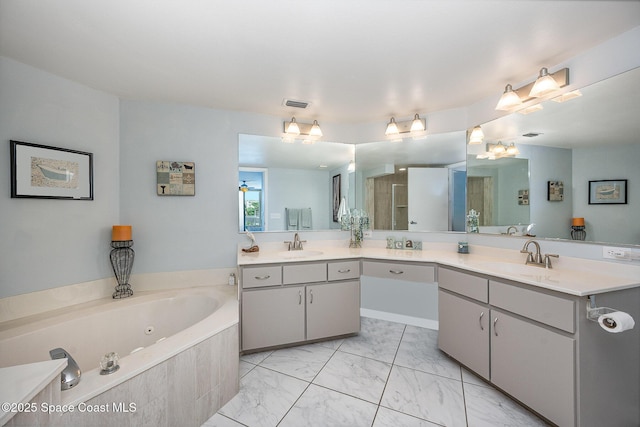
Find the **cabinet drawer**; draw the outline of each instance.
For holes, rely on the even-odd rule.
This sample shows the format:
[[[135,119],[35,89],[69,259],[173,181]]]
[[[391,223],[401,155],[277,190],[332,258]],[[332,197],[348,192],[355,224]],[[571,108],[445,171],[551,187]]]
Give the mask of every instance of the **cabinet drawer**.
[[[346,279],[356,279],[360,277],[360,261],[345,261],[343,262],[332,262],[328,263],[328,280],[331,281]]]
[[[316,282],[325,282],[327,279],[327,263],[324,262],[320,263],[303,264],[293,265],[283,265],[283,283],[286,284],[309,283]]]
[[[567,299],[491,280],[489,284],[489,294],[490,304],[492,305],[548,325],[571,333],[575,333],[575,306],[574,301]]]
[[[442,288],[447,289],[451,291],[474,299],[486,303],[488,302],[488,279],[481,277],[453,270],[440,267],[438,269],[438,285]]]
[[[277,266],[250,267],[242,269],[242,284],[243,288],[250,288],[271,286],[282,285],[282,267],[278,265]]]
[[[391,279],[396,280],[401,280],[417,282],[431,283],[435,281],[435,267],[428,265],[410,264],[387,262],[381,262],[363,261],[363,275],[367,276]]]

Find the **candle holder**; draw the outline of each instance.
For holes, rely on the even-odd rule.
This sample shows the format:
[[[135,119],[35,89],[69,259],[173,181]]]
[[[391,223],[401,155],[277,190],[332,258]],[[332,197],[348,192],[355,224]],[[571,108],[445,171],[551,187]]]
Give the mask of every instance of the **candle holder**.
[[[584,241],[586,237],[586,235],[585,226],[578,226],[572,225],[574,226],[571,226],[572,231],[571,232],[571,236],[572,240],[579,240]]]
[[[574,217],[571,221],[571,236],[572,240],[580,240],[584,241],[586,237],[585,224],[585,219],[582,217]]]
[[[112,296],[115,299],[125,298],[133,295],[133,293],[129,280],[135,255],[133,248],[133,240],[128,240],[126,241],[112,241],[111,244],[112,249],[110,253],[110,257],[111,263],[116,279],[118,283]]]
[[[364,210],[353,209],[341,217],[340,221],[342,230],[350,230],[351,234],[349,245],[350,248],[358,248],[362,246],[363,235],[363,231],[370,229],[370,220],[367,214]]]

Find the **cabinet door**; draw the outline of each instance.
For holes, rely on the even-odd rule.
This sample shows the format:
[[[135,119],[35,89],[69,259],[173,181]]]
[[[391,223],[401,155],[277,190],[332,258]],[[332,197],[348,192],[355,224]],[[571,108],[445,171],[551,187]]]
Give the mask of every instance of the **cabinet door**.
[[[307,286],[307,339],[310,340],[358,332],[360,328],[360,286],[359,281],[351,281],[347,282],[331,283],[321,285]]]
[[[440,290],[438,295],[439,325],[438,344],[439,348],[484,378],[489,380],[489,346],[490,340],[489,335],[490,329],[489,308],[454,295]]]
[[[492,309],[491,360],[491,381],[498,386],[557,425],[564,426],[575,426],[575,377],[574,372],[575,340],[534,324]]]
[[[267,347],[302,341],[305,339],[305,296],[303,287],[293,287],[263,290],[246,291],[242,293],[242,346],[243,350]]]

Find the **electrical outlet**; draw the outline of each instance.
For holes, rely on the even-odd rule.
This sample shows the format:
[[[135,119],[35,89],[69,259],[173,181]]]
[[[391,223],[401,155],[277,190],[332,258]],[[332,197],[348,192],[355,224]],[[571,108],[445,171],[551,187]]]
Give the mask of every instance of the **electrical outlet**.
[[[368,238],[372,238],[372,230],[364,230],[363,233],[363,237]]]
[[[615,259],[620,260],[633,261],[640,260],[640,251],[635,249],[627,248],[612,247],[605,246],[603,249],[603,259]]]

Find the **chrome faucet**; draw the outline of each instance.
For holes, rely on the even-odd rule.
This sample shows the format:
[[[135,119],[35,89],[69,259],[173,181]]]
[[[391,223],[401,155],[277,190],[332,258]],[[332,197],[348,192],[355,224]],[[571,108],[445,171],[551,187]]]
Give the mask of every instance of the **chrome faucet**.
[[[512,235],[512,232],[509,230],[513,229],[514,230],[513,234],[514,234],[519,231],[518,230],[517,227],[513,226],[509,226],[507,229],[506,234],[508,235]]]
[[[63,349],[61,348],[51,349],[49,353],[52,359],[58,359],[67,358],[67,366],[62,370],[61,375],[61,389],[64,390],[70,389],[79,383],[81,376],[81,371],[78,365],[72,357]]]
[[[289,251],[294,250],[303,250],[303,243],[306,243],[306,240],[300,240],[299,235],[297,232],[294,235],[294,240],[292,241],[286,241],[283,243],[288,244],[288,249]]]
[[[520,251],[522,253],[527,253],[527,258],[525,264],[528,265],[532,265],[552,269],[551,257],[559,258],[559,255],[555,254],[548,254],[542,255],[541,252],[539,243],[532,239],[528,239],[525,243],[523,247]],[[536,249],[536,253],[534,254],[527,249],[532,242]]]

